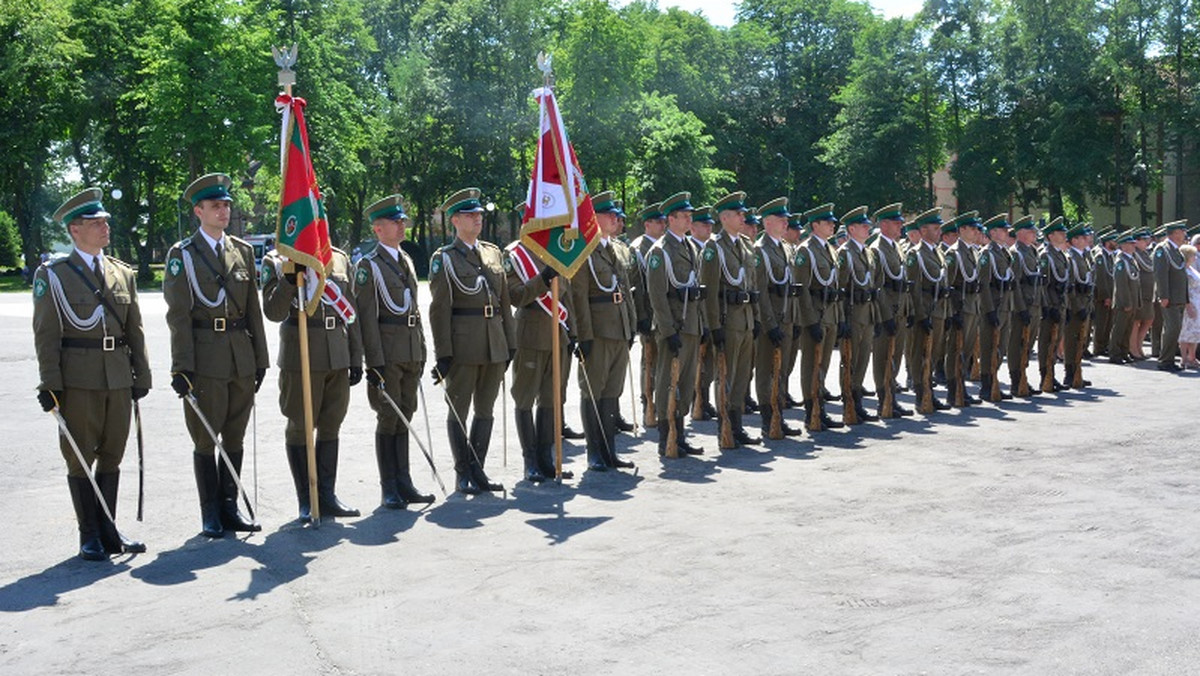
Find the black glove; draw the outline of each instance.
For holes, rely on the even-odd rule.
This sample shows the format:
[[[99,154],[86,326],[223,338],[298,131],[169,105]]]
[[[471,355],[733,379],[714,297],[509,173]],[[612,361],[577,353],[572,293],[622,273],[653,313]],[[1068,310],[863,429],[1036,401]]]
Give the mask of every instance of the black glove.
[[[997,311],[993,310],[986,313],[986,318],[988,322],[992,327],[996,327],[1000,326],[1000,319]]]
[[[507,362],[506,363],[506,368],[510,365],[514,358],[517,351],[516,349],[509,349]]]
[[[915,321],[915,317],[911,314],[906,317],[905,324],[906,328],[913,328]]]
[[[712,344],[717,348],[723,348],[725,344],[725,333],[723,328],[717,328],[712,330],[711,334]]]
[[[875,324],[873,327],[873,338],[879,338],[884,334],[882,324]]]
[[[576,347],[576,356],[582,360],[585,360],[589,358],[594,345],[594,340],[585,340],[578,343]]]
[[[961,331],[964,327],[964,319],[962,313],[955,313],[951,318],[951,323],[954,328]]]
[[[895,318],[891,318],[884,321],[881,326],[886,335],[890,337],[896,335],[898,331],[898,326]],[[911,316],[909,320],[911,323]]]
[[[1088,309],[1079,309],[1076,316],[1079,321],[1084,321],[1088,319]]]
[[[37,400],[46,413],[54,409],[63,395],[62,391],[39,390],[37,396]]]
[[[435,382],[438,383],[445,379],[450,369],[452,361],[452,357],[441,357],[436,360],[435,365],[431,371],[431,374]]]
[[[254,390],[257,394],[265,378],[267,368],[258,368],[255,372],[255,385]]]
[[[792,340],[799,340],[802,330],[802,328],[798,325],[793,325],[792,330]]]
[[[927,334],[932,333],[933,327],[932,317],[926,317],[920,321],[920,326],[923,331]]]
[[[815,323],[807,326],[807,330],[814,341],[818,343],[823,342],[824,334],[820,323]]]
[[[637,333],[641,334],[648,337],[652,334],[652,325],[650,319],[637,320],[636,329]]]
[[[1028,310],[1019,310],[1018,313],[1018,317],[1021,322],[1025,326],[1030,325],[1032,317]]]
[[[363,368],[359,366],[353,366],[348,369],[349,373],[349,385],[354,386],[361,382],[363,375]]]
[[[187,371],[183,371],[172,374],[171,386],[175,393],[181,398],[187,396],[192,390],[192,381],[195,377],[193,372]]]
[[[294,272],[287,272],[285,271],[283,276],[286,282],[292,286],[296,286],[297,275],[301,275],[305,274],[305,267],[301,265],[294,265]]]
[[[760,321],[755,321],[753,325],[752,334],[752,338],[756,339],[761,335],[762,325]]]
[[[678,354],[682,347],[682,340],[679,334],[675,333],[668,337],[666,341],[668,347],[671,351],[673,355],[678,355]]]
[[[776,347],[780,347],[785,337],[781,329],[777,326],[768,330],[766,334],[771,343]]]
[[[383,383],[382,371],[384,367],[368,367],[365,374],[369,386],[379,388]]]
[[[131,387],[131,395],[133,401],[138,401],[148,395],[149,391],[149,388],[139,387]]]
[[[627,343],[629,348],[633,348],[632,347],[635,341],[635,339],[634,335],[631,335],[628,340]]]
[[[711,334],[710,330],[707,328],[703,328],[700,338],[701,342],[706,342],[710,340]]]
[[[843,321],[838,323],[836,329],[836,334],[838,339],[845,339],[851,337],[851,330],[848,322]]]
[[[1057,307],[1043,308],[1043,319],[1047,320],[1052,323],[1059,323],[1061,320],[1061,315],[1060,311]]]
[[[540,276],[545,283],[549,285],[553,279],[560,275],[552,266],[546,266],[539,272]]]
[[[566,353],[570,355],[574,355],[578,356],[577,351],[577,343],[574,337],[569,337],[566,346]]]

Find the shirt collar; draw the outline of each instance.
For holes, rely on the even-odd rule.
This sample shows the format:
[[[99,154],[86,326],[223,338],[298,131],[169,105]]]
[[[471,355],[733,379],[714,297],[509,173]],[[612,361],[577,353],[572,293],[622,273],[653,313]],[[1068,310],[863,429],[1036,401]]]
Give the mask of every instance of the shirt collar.
[[[99,259],[102,268],[104,264],[103,252],[94,256],[79,249],[75,249],[76,252],[81,258],[89,269],[93,267],[94,263],[93,262],[94,259]]]
[[[390,254],[393,259],[398,262],[399,258],[399,254],[398,249],[393,248],[386,245],[380,242],[378,246],[389,254]]]
[[[680,243],[684,243],[687,236],[681,236],[677,235],[668,229],[666,232],[676,239],[675,240]]]
[[[221,239],[214,239],[208,235],[208,233],[201,228],[199,232],[215,254],[216,248],[219,245],[223,244],[223,235]]]

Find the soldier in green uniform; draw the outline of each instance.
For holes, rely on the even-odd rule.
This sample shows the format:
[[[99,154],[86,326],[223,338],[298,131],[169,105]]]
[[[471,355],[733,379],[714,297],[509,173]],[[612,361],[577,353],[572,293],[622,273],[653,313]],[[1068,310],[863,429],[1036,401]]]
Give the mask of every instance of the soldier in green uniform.
[[[745,193],[740,191],[727,194],[715,202],[712,208],[721,223],[721,232],[712,236],[703,252],[701,280],[707,290],[706,305],[707,316],[712,323],[711,340],[716,359],[724,358],[726,371],[725,392],[727,410],[716,411],[721,419],[728,417],[735,446],[761,443],[761,439],[746,432],[743,423],[744,402],[748,394],[754,361],[754,343],[758,318],[758,295],[753,243],[741,234],[744,226]]]
[[[800,277],[799,263],[800,259],[796,254],[800,245],[809,236],[803,214],[790,214],[783,235],[783,245],[788,257],[792,281],[788,302],[791,307],[789,317],[799,318],[800,295],[805,292],[803,287],[798,281]],[[784,376],[780,387],[783,394],[783,405],[787,408],[795,408],[800,404],[791,395],[791,377],[799,360],[801,343],[800,336],[802,328],[798,321],[793,319],[790,346],[783,354],[783,368]],[[822,381],[827,368],[822,368]],[[822,387],[822,393],[827,395],[827,391]],[[834,400],[830,396],[829,401]]]
[[[657,417],[648,414],[656,409],[653,397],[654,387],[647,388],[646,383],[653,383],[657,360],[657,340],[661,337],[653,323],[653,316],[646,279],[647,271],[646,258],[650,249],[663,235],[667,226],[666,215],[661,211],[662,203],[654,203],[646,206],[638,213],[637,218],[643,225],[644,233],[633,240],[630,244],[638,264],[638,272],[633,293],[637,315],[636,329],[642,341],[641,380],[643,387],[641,400],[643,407],[645,425],[655,424]]]
[[[1015,220],[1012,226],[1016,241],[1009,249],[1013,267],[1015,287],[1013,297],[1013,311],[1015,319],[1008,344],[1008,363],[1012,392],[1016,394],[1021,378],[1028,374],[1020,372],[1022,365],[1032,352],[1032,345],[1039,332],[1041,312],[1041,292],[1044,281],[1038,259],[1038,253],[1036,248],[1037,230],[1033,216],[1026,215]],[[1028,381],[1030,395],[1040,394],[1038,382]]]
[[[382,505],[389,509],[403,509],[408,503],[428,504],[434,501],[434,495],[420,493],[412,482],[410,456],[410,430],[383,396],[385,391],[409,422],[416,411],[419,382],[426,362],[426,349],[418,300],[418,279],[412,259],[402,248],[409,219],[401,196],[393,194],[373,202],[363,211],[377,238],[377,245],[356,263],[352,288],[362,340],[370,407],[376,412],[375,451],[380,480]]]
[[[559,331],[559,403],[565,401],[571,353],[576,350],[575,335],[576,320],[570,281],[562,278],[554,268],[546,265],[517,240],[506,248],[503,262],[510,301],[515,308],[515,366],[511,392],[514,404],[518,439],[521,445],[526,480],[537,484],[558,473],[554,454],[555,445],[553,367],[553,331]],[[589,467],[602,470],[607,468],[607,456],[599,430],[600,422],[595,401],[585,396],[581,410],[587,443]],[[551,285],[555,278],[559,278],[558,321],[552,321]],[[586,360],[588,354],[583,347],[578,347],[580,356]],[[563,478],[573,478],[573,472],[563,470]]]
[[[1113,319],[1108,351],[1110,362],[1116,364],[1124,364],[1131,363],[1130,343],[1133,330],[1135,312],[1143,303],[1140,278],[1142,271],[1134,257],[1136,235],[1132,230],[1118,235],[1119,252],[1113,265],[1113,292],[1112,305]]]
[[[958,236],[945,253],[947,281],[951,289],[949,325],[945,342],[944,368],[947,378],[949,394],[953,400],[957,395],[957,387],[964,386],[963,401],[967,406],[977,404],[981,401],[965,391],[965,384],[969,376],[969,356],[975,343],[979,329],[981,284],[977,256],[971,244],[980,224],[977,211],[969,211],[958,215],[951,223],[959,230]],[[956,374],[961,375],[961,381],[956,380]]]
[[[185,189],[183,198],[191,202],[201,228],[192,236],[175,244],[167,254],[163,290],[171,336],[172,387],[180,397],[193,393],[206,420],[221,437],[221,444],[239,475],[244,454],[244,437],[257,390],[265,376],[269,360],[257,283],[254,250],[249,243],[225,233],[231,217],[230,177],[216,172],[198,178]],[[238,510],[239,496],[235,478],[215,454],[215,442],[189,405],[184,405],[185,420],[193,443],[193,467],[199,494],[203,535],[215,539],[226,531],[259,531],[262,527],[247,520]]]
[[[878,417],[869,413],[863,405],[865,375],[870,363],[872,343],[880,313],[876,306],[879,282],[874,272],[866,242],[871,233],[872,225],[865,206],[860,206],[845,214],[841,220],[848,234],[847,241],[838,248],[838,276],[844,304],[845,330],[849,331],[849,344],[851,348],[851,369],[852,399],[859,422],[877,421]]]
[[[1066,298],[1070,275],[1069,263],[1066,254],[1066,227],[1061,216],[1053,219],[1042,231],[1046,239],[1040,259],[1043,281],[1041,303],[1043,319],[1038,337],[1039,370],[1043,383],[1053,382],[1053,392],[1062,390],[1062,383],[1053,375],[1064,324],[1064,313],[1066,309]]]
[[[660,454],[665,454],[669,425],[675,424],[679,451],[690,455],[701,454],[702,450],[687,443],[683,423],[683,415],[694,394],[699,342],[707,326],[704,315],[704,296],[700,276],[701,252],[693,246],[687,235],[694,209],[690,203],[690,193],[680,192],[663,201],[662,212],[667,216],[668,230],[651,248],[646,257],[647,285],[655,326],[659,334],[657,346],[660,357],[656,365],[654,390]],[[674,421],[668,417],[668,397],[672,387],[672,363],[677,359],[680,367]]]
[[[919,412],[927,415],[935,410],[945,410],[950,408],[932,394],[932,377],[926,379],[926,369],[932,370],[932,361],[937,346],[943,339],[948,310],[947,305],[950,292],[944,258],[938,246],[943,224],[939,209],[935,207],[918,215],[913,221],[921,231],[922,240],[920,244],[911,248],[906,257],[906,273],[912,285],[911,293],[914,323],[908,361],[918,405],[928,391],[931,407],[918,407]]]
[[[1086,223],[1074,225],[1067,233],[1069,245],[1066,253],[1070,274],[1067,287],[1064,329],[1064,349],[1065,369],[1064,388],[1071,388],[1075,378],[1075,369],[1079,367],[1085,354],[1090,330],[1086,325],[1094,315],[1095,271],[1093,266],[1094,262],[1089,254],[1093,231]],[[1081,380],[1083,387],[1091,386],[1091,381]]]
[[[698,376],[695,396],[700,414],[698,420],[710,420],[717,417],[717,412],[711,401],[710,395],[715,374],[715,350],[712,344],[711,330],[706,327],[701,343],[701,352],[698,362]],[[689,237],[693,246],[703,254],[712,238],[712,230],[715,223],[711,205],[697,206],[692,216],[692,225]],[[692,408],[692,413],[696,413],[696,408]]]
[[[572,305],[580,355],[583,359],[580,374],[581,408],[585,422],[598,411],[598,423],[585,427],[590,470],[601,471],[616,468],[633,468],[633,462],[621,460],[616,453],[615,435],[618,430],[619,404],[624,387],[637,318],[631,295],[631,273],[635,270],[634,256],[629,247],[617,238],[623,228],[623,212],[609,190],[593,196],[593,205],[601,234],[600,242],[590,255],[586,264],[571,282]],[[542,409],[539,409],[538,432],[541,428]],[[553,437],[548,440],[552,449]],[[544,451],[540,457],[550,455]]]
[[[838,224],[832,204],[825,204],[804,213],[804,220],[811,232],[809,238],[798,247],[794,257],[798,276],[795,281],[807,289],[807,293],[800,293],[798,302],[801,349],[801,381],[807,422],[813,421],[813,407],[817,407],[822,428],[838,428],[843,426],[842,422],[835,421],[825,412],[823,391],[824,379],[836,340],[841,337],[839,330],[847,328],[839,299],[838,272],[834,247],[829,242]]]
[[[430,317],[436,360],[433,374],[435,381],[444,382],[449,406],[447,428],[455,463],[458,491],[466,494],[501,491],[503,487],[487,478],[483,466],[488,452],[494,420],[494,405],[506,368],[516,354],[516,335],[505,271],[503,251],[495,245],[479,239],[483,220],[479,188],[466,188],[453,193],[438,209],[451,219],[456,235],[453,241],[434,252],[430,265],[430,286],[432,298]],[[467,424],[473,403],[475,412],[468,434]]]
[[[898,340],[897,350],[902,352],[905,365],[905,384],[899,388],[901,392],[910,391],[915,378],[910,359],[912,349],[915,319],[913,315],[913,303],[914,281],[906,278],[906,299],[907,314],[905,323],[901,325],[898,337],[904,340]],[[922,241],[920,228],[915,219],[904,223],[901,229],[902,238],[899,242],[899,248],[903,263],[907,261],[908,253],[921,245]]]
[[[1153,262],[1155,285],[1155,299],[1161,308],[1163,328],[1158,363],[1158,370],[1177,372],[1183,370],[1175,360],[1177,354],[1184,309],[1188,302],[1186,263],[1179,247],[1186,242],[1187,220],[1179,220],[1163,225],[1167,237],[1154,248]]]
[[[1005,394],[996,387],[999,397],[993,397],[994,378],[998,376],[1000,363],[1007,351],[1016,284],[1013,262],[1005,243],[1009,226],[1006,214],[997,214],[983,222],[981,226],[990,241],[979,256],[980,306],[980,383],[981,398],[993,402],[1012,398],[1012,394]]]
[[[764,234],[755,245],[755,256],[753,262],[755,286],[759,291],[756,311],[762,326],[755,355],[756,391],[761,413],[763,434],[767,435],[771,427],[776,406],[782,412],[785,407],[784,398],[788,356],[790,352],[797,320],[796,290],[799,286],[793,279],[791,252],[783,239],[789,220],[786,197],[779,197],[760,207],[758,211],[763,220]],[[801,430],[790,426],[781,418],[781,430],[785,436],[801,435]],[[773,389],[778,389],[779,401],[773,402],[771,398]],[[775,354],[778,350],[780,357],[780,368],[775,369]]]
[[[1100,243],[1089,252],[1095,272],[1095,317],[1092,328],[1092,355],[1097,356],[1108,356],[1108,343],[1112,328],[1113,318],[1112,302],[1114,293],[1114,266],[1119,254],[1117,247],[1117,232],[1111,229],[1097,234]]]
[[[1133,257],[1139,268],[1139,282],[1141,286],[1140,303],[1133,311],[1134,326],[1130,344],[1131,358],[1138,362],[1147,358],[1144,352],[1144,342],[1151,329],[1156,317],[1156,308],[1162,309],[1155,299],[1155,281],[1153,252],[1150,245],[1154,237],[1148,228],[1142,228],[1135,234],[1135,246]]]
[[[33,274],[33,331],[40,378],[37,399],[46,412],[57,407],[100,489],[97,495],[67,438],[60,433],[60,450],[67,464],[67,479],[79,530],[79,557],[88,560],[106,560],[109,554],[145,552],[145,544],[125,538],[105,515],[98,500],[103,499],[111,514],[116,515],[120,468],[128,435],[133,402],[145,396],[152,384],[135,281],[135,273],[129,266],[102,253],[109,242],[108,214],[101,203],[102,190],[91,187],[71,197],[56,210],[52,218],[65,226],[74,246],[70,255],[44,263]]]
[[[755,207],[748,207],[742,216],[741,233],[743,243],[753,255],[755,245],[762,235],[759,229],[762,223]],[[751,353],[751,365],[749,373],[749,379],[754,380],[756,357],[758,349],[758,339],[763,330],[761,319],[758,315],[757,299],[755,302],[756,321],[754,327]],[[749,392],[749,385],[747,385],[748,390],[745,400],[744,413],[757,414],[760,408]],[[762,291],[757,285],[757,276],[754,274],[755,293],[761,295]]]
[[[275,250],[264,257],[262,266],[264,315],[269,319],[280,323],[279,356],[276,363],[280,370],[280,410],[287,420],[285,431],[285,447],[297,495],[299,518],[304,523],[311,519],[299,330],[300,320],[307,321],[312,412],[315,430],[318,497],[320,516],[358,516],[361,512],[342,503],[336,495],[340,428],[348,410],[350,391],[362,378],[362,340],[358,321],[349,323],[332,305],[323,299],[313,315],[306,317],[298,301],[296,276],[308,273],[302,266],[296,266],[294,273],[285,263],[284,257]],[[349,256],[334,247],[327,282],[340,294],[348,293],[353,276]],[[307,275],[305,291],[308,295],[315,277]]]
[[[902,203],[894,203],[877,210],[873,216],[878,228],[878,235],[869,247],[872,272],[878,288],[875,306],[879,314],[878,329],[872,343],[872,358],[873,376],[881,411],[886,388],[897,390],[897,377],[905,344],[903,337],[911,310],[904,264],[904,256],[900,249],[901,230],[903,226]],[[912,411],[903,407],[897,402],[893,402],[892,418],[912,415]],[[887,363],[891,346],[891,380],[887,376]]]

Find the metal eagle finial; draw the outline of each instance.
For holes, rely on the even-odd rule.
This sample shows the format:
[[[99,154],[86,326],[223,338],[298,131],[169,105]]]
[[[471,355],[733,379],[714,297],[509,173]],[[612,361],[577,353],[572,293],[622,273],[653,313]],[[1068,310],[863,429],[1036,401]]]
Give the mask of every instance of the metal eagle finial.
[[[272,46],[272,51],[275,62],[280,69],[278,76],[278,81],[279,85],[286,87],[296,83],[295,72],[291,69],[297,61],[298,53],[298,44],[294,43],[290,49],[283,47],[279,48]]]

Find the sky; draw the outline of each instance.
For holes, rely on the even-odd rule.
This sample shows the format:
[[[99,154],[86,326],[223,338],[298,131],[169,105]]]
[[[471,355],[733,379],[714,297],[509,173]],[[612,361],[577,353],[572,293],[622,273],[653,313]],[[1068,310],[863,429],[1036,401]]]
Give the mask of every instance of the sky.
[[[712,24],[727,27],[733,24],[737,1],[733,0],[657,0],[661,10],[670,7],[678,7],[689,12],[700,10],[703,14]],[[886,18],[900,16],[911,17],[919,11],[923,4],[923,0],[870,0],[870,4],[875,8],[877,12]],[[619,0],[618,4],[627,4]]]

